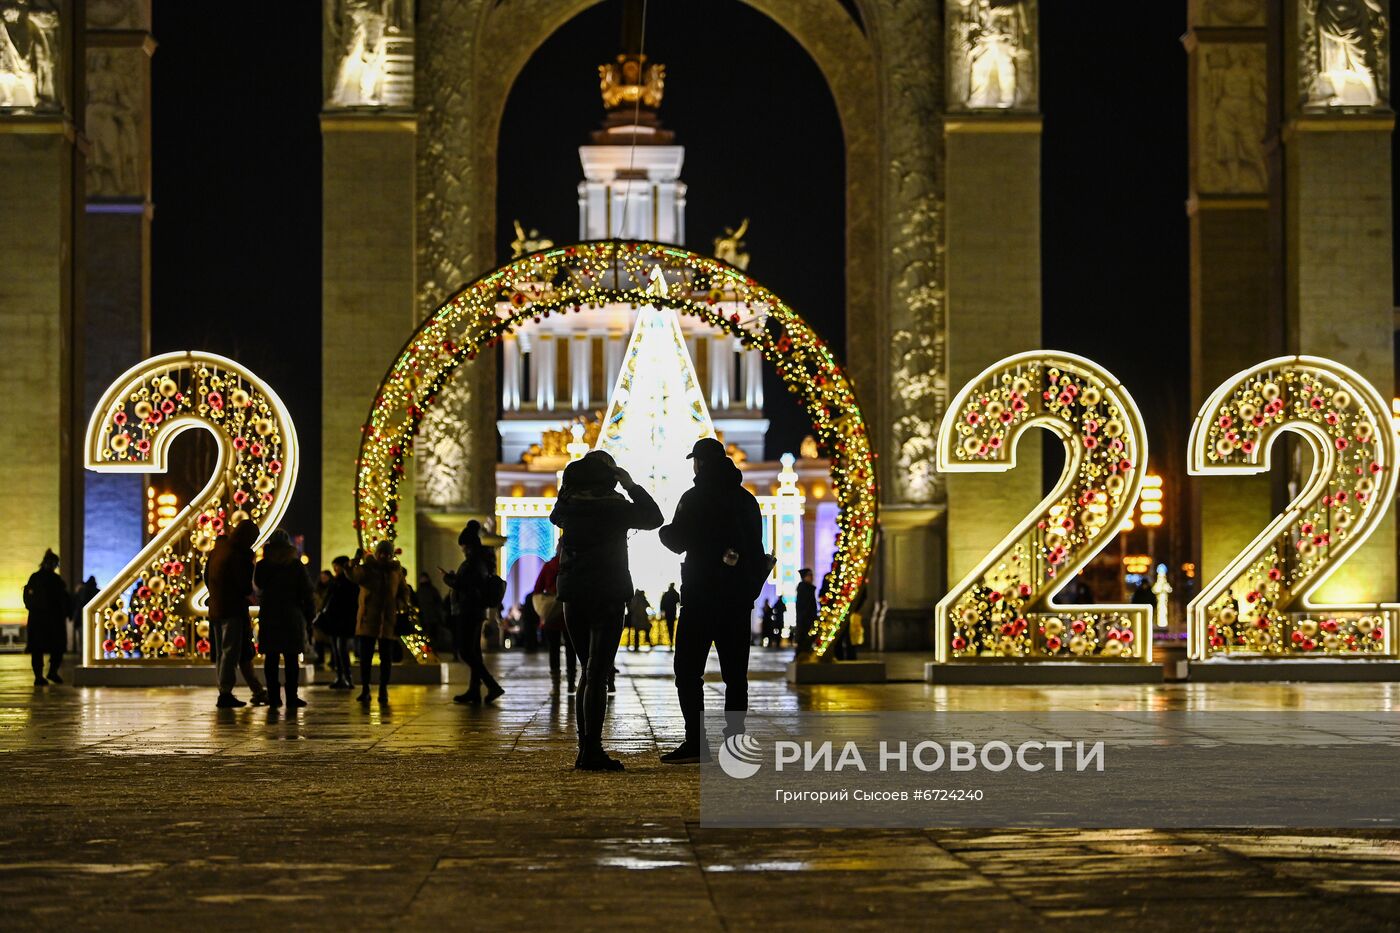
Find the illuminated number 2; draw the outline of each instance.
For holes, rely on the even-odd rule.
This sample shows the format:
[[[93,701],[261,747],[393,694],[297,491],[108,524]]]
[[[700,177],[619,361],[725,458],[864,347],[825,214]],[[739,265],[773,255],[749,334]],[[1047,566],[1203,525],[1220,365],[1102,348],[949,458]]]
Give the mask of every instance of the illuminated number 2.
[[[1009,471],[1015,467],[1015,448],[1031,426],[1047,427],[1063,440],[1066,451],[1065,471],[1054,489],[969,575],[950,590],[937,606],[937,660],[980,658],[1059,660],[1109,659],[1151,661],[1151,605],[1056,605],[1052,597],[1114,537],[1137,501],[1147,462],[1146,435],[1136,403],[1116,379],[1092,361],[1067,353],[1036,351],[1005,358],[969,382],[950,403],[938,435],[937,467],[940,472]]]
[[[1376,656],[1393,654],[1393,630],[1400,607],[1365,604],[1324,607],[1311,605],[1310,597],[1343,560],[1369,537],[1393,500],[1396,492],[1396,440],[1382,396],[1362,376],[1336,362],[1303,355],[1268,360],[1227,380],[1204,402],[1190,437],[1189,470],[1196,475],[1261,473],[1270,470],[1270,450],[1283,432],[1300,434],[1312,451],[1311,479],[1281,514],[1189,603],[1189,657],[1203,660],[1214,655],[1295,657],[1315,655]]]
[[[108,388],[92,415],[85,440],[86,468],[98,472],[161,473],[167,471],[169,447],[176,436],[194,427],[208,430],[217,438],[219,455],[215,473],[192,501],[131,560],[87,606],[87,661],[125,659],[189,659],[209,656],[208,623],[203,617],[205,559],[221,532],[248,518],[260,524],[259,543],[276,528],[286,509],[297,477],[298,453],[295,430],[285,406],[270,388],[236,362],[206,352],[177,352],[151,358],[127,371]]]

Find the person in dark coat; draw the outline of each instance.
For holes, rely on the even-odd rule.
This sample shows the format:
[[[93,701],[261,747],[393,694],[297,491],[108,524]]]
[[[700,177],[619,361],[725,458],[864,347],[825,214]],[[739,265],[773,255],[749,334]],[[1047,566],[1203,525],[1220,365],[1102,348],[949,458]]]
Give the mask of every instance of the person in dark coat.
[[[763,549],[761,512],[755,497],[742,486],[742,475],[716,438],[701,438],[688,456],[694,462],[695,484],[680,498],[673,520],[659,531],[662,544],[674,552],[686,555],[682,564],[681,610],[674,657],[676,687],[686,729],[685,742],[660,760],[674,764],[695,763],[709,758],[703,715],[703,675],[712,644],[717,650],[725,686],[726,736],[742,732],[747,705],[747,675],[753,606],[770,571],[771,563]]]
[[[786,600],[779,596],[775,604],[773,614],[773,628],[770,634],[768,648],[779,648],[785,626],[787,607]]]
[[[417,588],[415,592],[417,597],[419,610],[419,622],[425,636],[431,644],[441,644],[439,633],[444,621],[444,602],[442,594],[438,591],[427,570],[419,573]]]
[[[667,642],[674,652],[675,640],[675,629],[680,601],[680,595],[673,582],[662,595],[660,601],[659,608],[664,620],[667,633]]]
[[[237,672],[241,670],[252,692],[254,705],[267,701],[267,694],[257,677],[252,663],[254,652],[251,633],[250,600],[253,594],[254,547],[260,531],[252,520],[245,520],[218,539],[207,561],[205,575],[209,594],[208,609],[211,626],[217,640],[218,708],[235,708],[247,705],[233,695]]]
[[[804,568],[799,571],[799,582],[796,588],[795,622],[793,632],[794,656],[797,657],[811,650],[819,608],[813,570]]]
[[[602,732],[607,702],[607,687],[625,623],[628,602],[634,592],[628,561],[628,531],[656,529],[664,520],[653,498],[604,452],[593,451],[564,468],[562,488],[550,519],[562,532],[559,549],[558,599],[564,604],[565,624],[583,666],[577,694],[577,726],[580,750],[574,766],[583,771],[623,771],[623,764],[609,756],[602,747]],[[619,483],[627,495],[617,492]]]
[[[26,652],[30,654],[35,686],[46,686],[50,683],[63,683],[59,671],[67,640],[66,622],[72,612],[72,602],[67,585],[58,573],[59,557],[51,550],[46,550],[37,571],[30,576],[23,590],[23,600],[28,613],[26,633]],[[47,680],[44,673],[44,655],[49,655]]]
[[[331,580],[328,584],[317,620],[317,626],[330,641],[332,665],[337,678],[330,689],[353,689],[351,650],[358,614],[359,588],[349,576],[350,557],[342,555],[333,559]]]
[[[90,575],[87,579],[76,588],[73,598],[73,607],[72,616],[74,624],[74,651],[80,657],[82,656],[86,607],[100,591],[94,576]]]
[[[463,528],[458,540],[464,558],[456,571],[442,570],[443,581],[452,591],[452,606],[454,613],[454,644],[458,654],[470,667],[471,677],[467,690],[453,698],[455,702],[470,705],[481,705],[481,687],[486,686],[485,704],[491,704],[505,692],[486,666],[481,647],[482,630],[488,609],[494,608],[492,595],[486,591],[494,577],[497,564],[494,550],[481,541],[481,523],[473,519]]]
[[[285,667],[286,706],[291,710],[305,706],[306,702],[298,697],[298,656],[303,648],[307,623],[314,609],[311,585],[298,553],[288,533],[279,529],[270,536],[263,549],[264,557],[255,567],[254,582],[259,595],[258,644],[265,659],[264,668],[270,707],[278,709],[282,704],[279,676],[279,663]]]

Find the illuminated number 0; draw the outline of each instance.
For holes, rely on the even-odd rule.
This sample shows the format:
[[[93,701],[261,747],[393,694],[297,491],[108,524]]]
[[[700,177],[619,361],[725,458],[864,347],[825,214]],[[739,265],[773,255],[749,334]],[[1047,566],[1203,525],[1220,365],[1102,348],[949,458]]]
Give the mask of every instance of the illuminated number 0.
[[[204,565],[219,533],[248,518],[260,523],[259,543],[276,528],[286,510],[297,477],[298,455],[296,434],[288,412],[276,394],[258,378],[231,360],[205,352],[177,352],[152,358],[127,371],[109,387],[90,418],[85,443],[87,469],[100,472],[165,473],[170,445],[179,434],[194,427],[209,430],[218,441],[218,464],[206,486],[88,604],[85,621],[89,635],[84,641],[88,661],[131,659],[182,659],[206,657],[210,649],[205,611]]]
[[[1363,377],[1337,362],[1303,355],[1268,360],[1227,380],[1205,402],[1192,428],[1188,468],[1193,475],[1250,474],[1269,471],[1271,449],[1284,431],[1299,434],[1312,450],[1312,478],[1278,517],[1189,603],[1189,657],[1204,660],[1214,655],[1293,657],[1323,654],[1347,657],[1393,655],[1393,630],[1400,607],[1371,604],[1312,606],[1311,595],[1373,531],[1395,497],[1396,486],[1396,441],[1382,396]]]
[[[1136,403],[1116,379],[1092,361],[1071,354],[1036,351],[1004,358],[970,381],[953,399],[940,427],[936,457],[939,472],[1008,471],[1015,467],[1015,449],[1030,427],[1045,426],[1064,441],[1066,466],[1055,488],[969,575],[950,590],[937,606],[937,660],[980,658],[1055,660],[1109,659],[1151,661],[1151,605],[1056,605],[1052,597],[1114,537],[1137,501],[1147,462],[1146,435]]]

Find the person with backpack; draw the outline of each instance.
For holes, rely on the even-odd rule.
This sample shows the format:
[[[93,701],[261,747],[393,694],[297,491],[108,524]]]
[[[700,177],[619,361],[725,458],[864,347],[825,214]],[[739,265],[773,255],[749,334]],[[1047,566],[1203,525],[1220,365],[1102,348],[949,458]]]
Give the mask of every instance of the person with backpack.
[[[625,766],[604,752],[602,740],[609,680],[625,623],[628,602],[634,593],[628,558],[628,535],[631,530],[652,530],[662,525],[663,517],[653,498],[604,452],[594,450],[565,468],[559,496],[549,520],[562,531],[559,547],[558,599],[565,605],[565,623],[583,667],[577,695],[579,752],[574,766],[580,771],[623,771]],[[619,484],[627,495],[616,491]]]
[[[688,764],[709,760],[704,721],[703,676],[712,644],[718,653],[725,688],[726,736],[743,732],[747,703],[747,677],[752,609],[773,566],[772,558],[763,551],[761,512],[756,498],[742,486],[742,474],[716,438],[701,438],[687,457],[694,462],[694,486],[680,498],[673,520],[658,532],[663,546],[682,555],[681,611],[676,637],[674,664],[677,695],[685,723],[686,738],[678,748],[660,757],[665,764]]]
[[[467,690],[453,698],[455,702],[467,705],[482,705],[481,686],[486,686],[485,704],[490,705],[505,692],[486,667],[481,648],[482,629],[488,609],[499,606],[504,593],[504,583],[495,571],[497,564],[494,550],[482,543],[480,521],[472,520],[463,528],[458,540],[464,559],[456,571],[441,570],[444,582],[452,591],[452,607],[455,614],[454,643],[457,653],[471,668],[471,678]]]

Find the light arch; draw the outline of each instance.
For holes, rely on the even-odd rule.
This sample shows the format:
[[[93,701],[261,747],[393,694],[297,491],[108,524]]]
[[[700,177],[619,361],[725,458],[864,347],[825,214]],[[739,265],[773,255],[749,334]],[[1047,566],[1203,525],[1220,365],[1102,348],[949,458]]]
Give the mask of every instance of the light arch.
[[[453,295],[422,322],[394,360],[376,392],[365,424],[357,463],[355,523],[361,546],[368,549],[380,540],[395,538],[401,485],[420,425],[440,392],[463,363],[474,361],[523,323],[593,305],[621,302],[669,307],[727,332],[744,346],[761,352],[808,414],[817,439],[831,461],[832,487],[839,510],[831,584],[822,600],[814,648],[819,657],[830,647],[866,578],[875,541],[877,490],[874,456],[867,426],[851,383],[831,351],[794,310],[741,270],[682,248],[662,244],[608,240],[555,247],[522,258],[482,276]],[[671,285],[664,296],[650,290],[650,277],[658,266]]]

